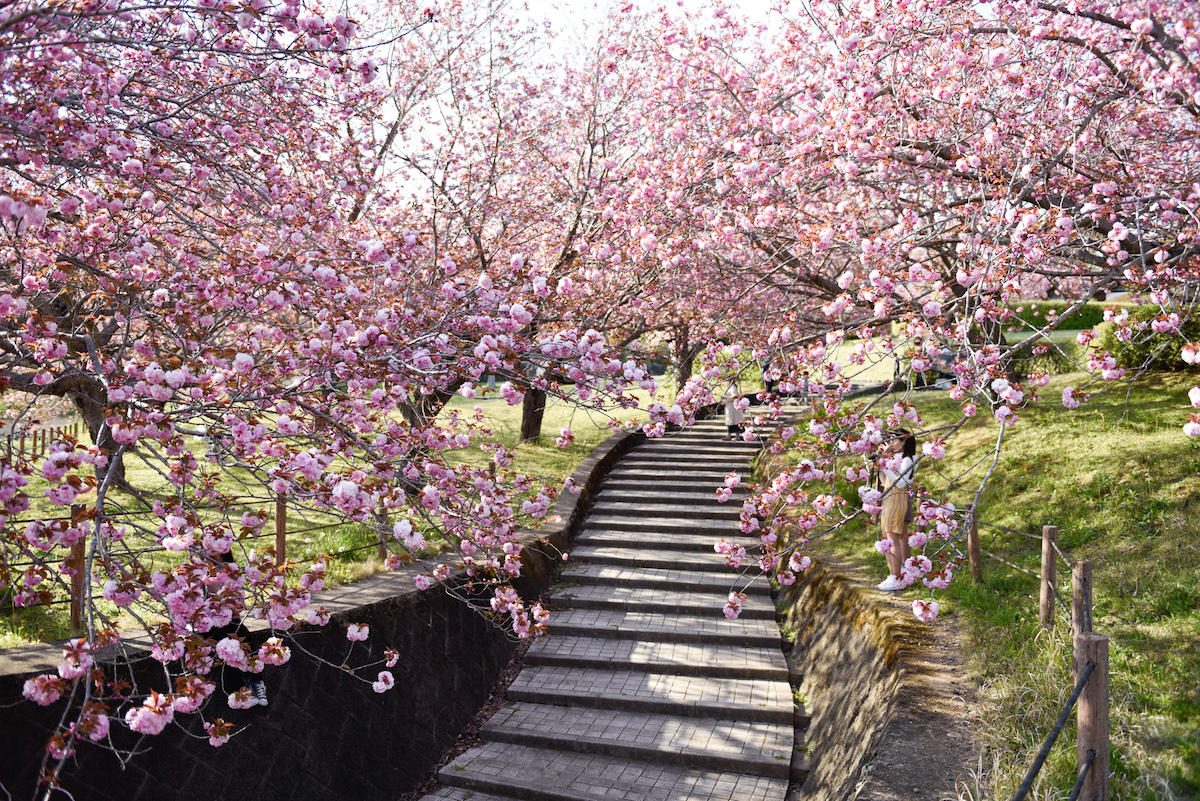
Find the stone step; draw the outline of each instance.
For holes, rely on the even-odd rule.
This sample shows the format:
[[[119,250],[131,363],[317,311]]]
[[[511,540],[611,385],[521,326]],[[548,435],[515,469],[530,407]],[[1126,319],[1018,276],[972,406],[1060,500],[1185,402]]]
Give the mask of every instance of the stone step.
[[[685,518],[670,516],[644,515],[640,517],[608,514],[594,514],[587,517],[583,531],[595,531],[599,530],[694,534],[710,536],[714,542],[723,537],[729,538],[741,535],[736,516],[726,519],[701,517]]]
[[[761,448],[761,442],[726,441],[711,435],[699,435],[694,437],[665,440],[652,440],[631,450],[631,454],[653,453],[658,454],[669,453],[685,459],[693,455],[724,456],[748,460],[754,456]]]
[[[680,463],[733,462],[749,465],[761,450],[760,443],[747,443],[746,447],[730,442],[722,443],[718,440],[708,442],[669,444],[659,444],[651,443],[635,447],[620,461],[642,459],[669,460]]]
[[[683,457],[669,453],[657,454],[651,453],[639,454],[635,452],[621,460],[620,464],[623,469],[651,468],[668,468],[679,473],[691,474],[696,472],[731,471],[744,471],[749,469],[749,460],[733,457],[716,456],[707,458],[697,457]]]
[[[761,571],[752,553],[738,569],[727,566],[724,557],[713,552],[711,546],[708,551],[659,550],[652,552],[632,552],[627,548],[621,547],[580,545],[570,552],[570,558],[579,562],[659,569],[692,570],[707,572],[726,570],[735,575],[740,572],[756,577]]]
[[[752,580],[739,576],[726,568],[711,571],[652,568],[636,568],[617,565],[575,563],[566,566],[560,576],[561,586],[578,586],[594,584],[686,590],[727,593],[733,589],[750,595],[770,595],[770,584],[759,574]]]
[[[724,607],[729,592],[719,593],[592,585],[556,589],[550,597],[550,603],[558,609],[593,609],[650,612],[667,615],[674,614],[687,614],[701,616]],[[746,599],[742,606],[741,618],[775,620],[776,612],[770,598],[757,595]]]
[[[781,648],[753,648],[707,644],[671,643],[560,635],[539,638],[526,653],[525,664],[560,667],[630,669],[650,672],[737,678],[754,678],[789,681],[789,672]]]
[[[607,477],[638,474],[657,475],[691,481],[697,480],[697,476],[720,476],[719,481],[724,481],[726,476],[732,472],[745,476],[750,474],[750,459],[727,459],[722,462],[709,462],[701,464],[693,464],[682,458],[672,457],[659,459],[639,459],[625,458],[612,466],[612,470],[608,471]]]
[[[702,432],[678,435],[668,439],[656,439],[639,446],[638,450],[687,453],[706,452],[717,454],[735,454],[742,458],[749,459],[756,455],[763,447],[763,438],[747,441],[740,439],[726,440],[724,426],[720,431]]]
[[[738,520],[742,504],[721,504],[717,502],[715,495],[709,495],[701,501],[676,501],[668,499],[651,501],[637,500],[602,493],[591,509],[589,517],[600,518],[611,516],[638,516],[648,518],[668,518],[677,517],[687,520],[698,519],[713,519]]]
[[[589,709],[522,702],[502,708],[479,731],[484,740],[604,755],[664,764],[735,772],[789,779],[794,736],[793,726],[759,722],[733,721],[603,709]]]
[[[723,481],[713,485],[698,485],[692,482],[666,482],[647,485],[640,482],[620,480],[608,480],[603,485],[597,496],[597,504],[611,500],[671,504],[694,504],[701,506],[716,505],[720,507],[736,506],[740,507],[742,499],[749,494],[749,489],[743,485],[732,488],[730,500],[722,504],[716,500],[716,490],[724,486]]]
[[[422,797],[419,801],[521,801],[512,796],[505,795],[503,796],[460,787],[451,787],[441,786],[432,792]]]
[[[553,751],[514,744],[490,742],[466,751],[439,772],[439,780],[448,785],[495,794],[508,795],[528,801],[698,801],[779,801],[787,792],[788,780],[659,764],[602,755]]]
[[[637,549],[639,554],[646,554],[658,549],[709,554],[716,554],[714,547],[720,540],[744,546],[748,553],[757,551],[761,544],[760,540],[752,535],[745,535],[735,529],[713,530],[697,530],[686,527],[672,527],[664,531],[664,527],[656,525],[643,529],[634,527],[620,528],[609,526],[602,528],[584,527],[576,541],[582,546],[597,547],[613,547]]]
[[[706,468],[702,470],[684,472],[672,468],[657,466],[645,466],[637,467],[619,464],[608,473],[606,483],[614,481],[639,483],[643,488],[653,488],[665,483],[685,486],[693,489],[710,487],[715,490],[719,486],[723,485],[724,479],[733,468],[721,469]],[[748,467],[740,466],[735,472],[745,476],[748,472]]]
[[[734,720],[768,722],[791,725],[797,713],[787,681],[685,675],[624,670],[546,666],[526,666],[507,689],[506,698],[513,702],[528,701],[547,704]]]
[[[556,636],[563,635],[657,641],[736,645],[747,647],[780,648],[781,635],[774,620],[748,619],[727,620],[723,615],[720,607],[714,607],[708,615],[674,614],[620,610],[571,609],[552,614],[548,623],[549,633]]]

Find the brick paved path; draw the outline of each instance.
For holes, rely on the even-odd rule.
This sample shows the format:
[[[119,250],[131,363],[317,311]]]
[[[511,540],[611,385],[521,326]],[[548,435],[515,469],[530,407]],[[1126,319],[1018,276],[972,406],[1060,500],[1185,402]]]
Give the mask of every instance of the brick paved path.
[[[607,477],[554,594],[550,632],[528,650],[524,669],[508,690],[506,706],[482,727],[482,744],[466,752],[439,773],[442,786],[422,801],[708,801],[784,801],[791,781],[801,782],[807,770],[803,757],[793,758],[796,725],[808,720],[793,702],[768,584],[762,577],[737,576],[712,549],[720,537],[756,552],[756,541],[738,530],[741,490],[724,506],[712,494],[731,469],[747,476],[755,445],[723,441],[724,425],[703,422],[687,433],[645,443],[629,453]],[[733,586],[749,596],[738,621],[726,621],[720,610]]]

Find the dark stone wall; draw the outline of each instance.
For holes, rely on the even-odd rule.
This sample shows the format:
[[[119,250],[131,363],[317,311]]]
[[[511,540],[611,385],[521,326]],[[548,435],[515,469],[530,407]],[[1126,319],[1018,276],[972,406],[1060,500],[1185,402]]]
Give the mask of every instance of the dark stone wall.
[[[805,706],[812,718],[805,739],[810,745],[810,771],[803,786],[802,797],[809,801],[846,801],[855,797],[866,765],[877,747],[893,711],[900,675],[897,667],[903,622],[895,611],[875,603],[846,578],[816,562],[792,585],[783,589],[777,602],[783,613],[782,628],[795,638],[789,653],[794,663],[802,666],[803,677],[798,688],[808,700]]]
[[[305,655],[295,646],[289,664],[263,672],[271,705],[230,711],[221,699],[212,699],[207,714],[248,726],[221,748],[210,747],[196,716],[180,716],[185,728],[170,725],[160,736],[140,738],[114,722],[114,743],[119,749],[140,751],[123,766],[114,752],[84,743],[62,779],[62,787],[78,801],[262,800],[285,799],[389,801],[416,785],[481,707],[515,647],[504,634],[443,590],[412,593],[355,610],[346,619],[371,624],[370,640],[355,644],[354,663],[380,658],[385,645],[401,651],[401,661],[392,669],[397,687],[377,695],[370,686],[379,668],[370,669],[360,678]],[[46,708],[18,701],[25,675],[0,676],[0,724],[4,745],[0,750],[0,781],[15,799],[34,797],[45,743],[61,713],[63,702]],[[339,665],[346,656],[349,644],[335,619],[327,628],[297,635],[304,648]],[[133,666],[141,686],[161,685],[161,666],[146,658]]]

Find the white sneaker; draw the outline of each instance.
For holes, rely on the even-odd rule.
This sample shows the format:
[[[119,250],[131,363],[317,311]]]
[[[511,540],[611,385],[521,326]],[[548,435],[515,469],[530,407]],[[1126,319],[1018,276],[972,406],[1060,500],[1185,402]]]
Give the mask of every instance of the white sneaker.
[[[904,583],[893,575],[889,575],[884,581],[877,585],[877,589],[887,592],[897,591],[903,589]]]

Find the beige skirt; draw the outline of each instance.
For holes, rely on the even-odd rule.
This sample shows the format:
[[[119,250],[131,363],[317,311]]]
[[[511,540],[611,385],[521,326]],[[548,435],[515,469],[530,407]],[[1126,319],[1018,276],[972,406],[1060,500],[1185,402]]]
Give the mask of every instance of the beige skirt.
[[[882,511],[880,516],[881,530],[886,533],[891,532],[903,532],[905,528],[905,520],[910,500],[906,491],[898,488],[893,488],[884,496],[882,504]]]

